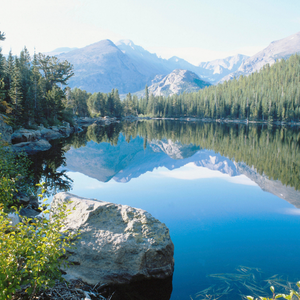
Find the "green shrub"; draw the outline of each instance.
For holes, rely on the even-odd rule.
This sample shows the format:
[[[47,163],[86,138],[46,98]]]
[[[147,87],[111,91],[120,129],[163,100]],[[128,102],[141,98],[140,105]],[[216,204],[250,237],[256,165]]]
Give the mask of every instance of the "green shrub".
[[[65,204],[55,208],[55,213],[47,210],[43,212],[46,217],[32,219],[30,218],[22,217],[20,222],[13,226],[8,215],[9,212],[14,212],[19,215],[18,211],[20,207],[16,197],[17,192],[21,192],[27,195],[37,190],[30,179],[29,164],[26,155],[17,156],[8,148],[0,144],[0,300],[4,300],[12,298],[17,291],[24,288],[29,298],[34,296],[37,292],[54,284],[56,279],[61,279],[60,267],[67,263],[66,256],[66,248],[72,248],[74,241],[79,235],[75,232],[68,232],[63,230],[65,220],[68,213]],[[39,197],[42,197],[45,191],[43,188]],[[51,219],[46,218],[51,212]]]
[[[55,208],[55,213],[51,212],[51,219],[43,218],[39,218],[33,219],[24,217],[20,223],[12,226],[7,214],[3,209],[3,204],[0,208],[0,243],[1,247],[0,256],[0,300],[10,299],[18,290],[24,289],[28,295],[32,297],[43,288],[50,287],[54,285],[56,279],[62,279],[61,274],[60,267],[67,264],[66,253],[65,249],[74,246],[74,241],[78,237],[78,233],[74,232],[63,231],[64,221],[68,212],[65,204]],[[44,211],[45,215],[51,211]]]
[[[34,192],[35,188],[31,186],[32,180],[31,182],[32,177],[29,170],[30,164],[28,159],[25,154],[20,154],[16,155],[9,147],[5,147],[3,142],[0,140],[0,204],[2,203],[5,211],[8,211],[9,207],[17,204],[15,195],[19,192],[30,195]]]

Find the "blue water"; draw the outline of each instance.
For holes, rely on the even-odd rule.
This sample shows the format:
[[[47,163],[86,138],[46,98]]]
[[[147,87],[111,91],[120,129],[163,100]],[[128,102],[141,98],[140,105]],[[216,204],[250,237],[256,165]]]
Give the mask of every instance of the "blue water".
[[[170,230],[170,235],[175,247],[175,269],[173,279],[173,289],[171,300],[202,299],[196,297],[198,292],[214,284],[219,284],[223,282],[207,275],[219,273],[237,273],[236,268],[242,265],[253,268],[259,268],[262,280],[279,273],[290,280],[300,280],[300,262],[299,258],[300,248],[299,230],[300,226],[300,210],[289,203],[270,193],[262,190],[259,186],[244,175],[237,174],[233,176],[214,170],[196,165],[193,161],[194,156],[198,162],[202,150],[195,153],[185,165],[170,170],[163,166],[156,167],[152,170],[142,173],[137,178],[127,171],[132,166],[128,164],[116,172],[117,180],[114,176],[105,183],[75,170],[69,167],[68,163],[76,151],[80,151],[82,156],[91,147],[95,147],[95,143],[89,142],[86,148],[72,149],[67,159],[67,168],[72,169],[67,173],[74,181],[71,193],[84,197],[97,199],[142,208],[167,225]],[[233,289],[231,299],[241,299],[237,291]],[[122,181],[122,171],[127,177]],[[163,154],[157,151],[158,156]],[[178,159],[173,161],[178,164]]]

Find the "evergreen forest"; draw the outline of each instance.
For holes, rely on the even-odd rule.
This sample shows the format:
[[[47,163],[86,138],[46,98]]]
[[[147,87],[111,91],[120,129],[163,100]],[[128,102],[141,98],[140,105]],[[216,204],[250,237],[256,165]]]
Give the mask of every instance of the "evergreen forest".
[[[176,118],[181,117],[190,117],[216,119],[236,119],[252,121],[259,121],[272,122],[276,121],[285,122],[299,122],[300,118],[300,56],[296,54],[285,60],[283,59],[279,60],[272,66],[267,65],[262,68],[260,72],[256,72],[248,76],[241,76],[232,80],[214,86],[210,86],[193,93],[185,93],[178,95],[174,95],[167,97],[149,94],[147,85],[145,89],[145,97],[139,98],[135,95],[127,94],[125,99],[120,104],[120,98],[117,90],[112,90],[112,92],[107,94],[98,92],[92,95],[77,88],[69,91],[68,98],[68,105],[77,116],[103,116],[107,115],[116,117],[132,115],[137,116],[164,117]]]
[[[4,113],[8,118],[7,122],[16,127],[34,128],[38,124],[42,124],[45,126],[56,125],[65,120],[72,121],[72,116],[71,112],[67,110],[65,105],[66,93],[66,89],[62,87],[67,84],[68,79],[73,75],[72,65],[66,61],[61,62],[54,56],[50,57],[40,53],[35,54],[31,57],[26,47],[21,52],[19,57],[13,56],[11,51],[6,59],[2,52],[0,47],[0,113]],[[2,41],[5,37],[2,33]]]
[[[272,66],[266,65],[258,72],[253,73],[247,77],[241,76],[215,86],[210,86],[193,93],[186,93],[166,97],[149,94],[147,85],[145,89],[145,97],[140,98],[129,93],[121,102],[117,88],[108,93],[97,92],[92,94],[78,88],[70,89],[67,85],[68,79],[74,75],[72,65],[66,61],[61,62],[54,56],[50,57],[40,53],[31,57],[25,46],[18,58],[10,52],[7,58],[2,54],[0,47],[0,112],[8,116],[9,122],[15,127],[35,128],[39,124],[46,126],[56,125],[65,120],[72,123],[74,116],[81,117],[102,117],[107,116],[119,118],[131,115],[164,118],[181,118],[194,117],[202,119],[224,119],[275,122],[299,122],[300,118],[300,56],[296,54],[286,60],[280,59]],[[5,39],[5,35],[1,33],[1,40]]]

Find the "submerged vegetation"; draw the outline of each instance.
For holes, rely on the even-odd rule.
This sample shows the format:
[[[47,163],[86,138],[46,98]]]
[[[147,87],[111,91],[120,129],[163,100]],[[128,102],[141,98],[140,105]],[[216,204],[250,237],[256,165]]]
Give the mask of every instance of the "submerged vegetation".
[[[262,269],[244,266],[238,266],[235,273],[212,274],[208,275],[214,283],[210,286],[198,292],[193,296],[189,296],[193,300],[202,300],[225,299],[233,299],[234,294],[234,299],[263,300],[268,300],[280,298],[293,300],[294,299],[300,299],[300,294],[296,291],[297,287],[300,288],[300,282],[292,282],[282,276],[276,275],[268,276],[261,270]],[[281,292],[275,296],[275,289]],[[268,298],[271,289],[272,294],[272,298]],[[298,298],[292,298],[293,295]],[[251,296],[246,296],[250,294]]]

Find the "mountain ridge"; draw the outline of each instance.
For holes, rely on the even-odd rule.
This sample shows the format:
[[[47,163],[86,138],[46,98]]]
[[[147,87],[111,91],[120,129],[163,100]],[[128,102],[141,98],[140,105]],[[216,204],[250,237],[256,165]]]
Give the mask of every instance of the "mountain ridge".
[[[223,59],[218,59],[207,62],[202,62],[197,66],[193,65],[181,58],[174,56],[168,59],[159,58],[156,53],[151,53],[140,46],[136,45],[130,40],[121,40],[114,44],[111,40],[103,40],[85,47],[58,54],[57,57],[62,60],[67,60],[74,65],[75,76],[70,79],[69,84],[71,88],[77,87],[91,93],[96,92],[109,92],[113,89],[118,89],[120,94],[135,93],[143,90],[146,84],[149,86],[160,81],[175,70],[180,69],[186,70],[195,73],[202,80],[215,84],[243,75],[248,75],[253,72],[258,71],[267,63],[272,64],[278,59],[282,58],[286,58],[295,53],[300,51],[300,32],[277,41],[271,42],[269,46],[251,57],[241,54],[227,57]],[[59,48],[59,52],[68,48]]]

